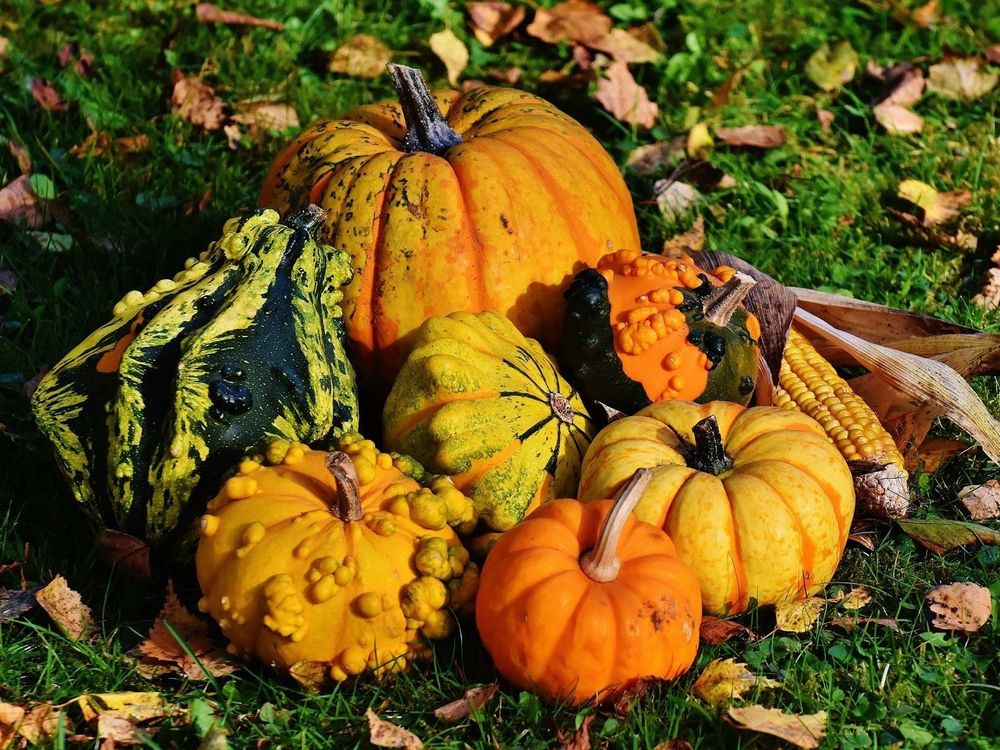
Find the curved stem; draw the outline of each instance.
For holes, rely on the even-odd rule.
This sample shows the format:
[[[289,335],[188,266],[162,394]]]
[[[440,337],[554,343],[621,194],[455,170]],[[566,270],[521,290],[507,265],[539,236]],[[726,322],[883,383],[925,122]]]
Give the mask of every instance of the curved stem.
[[[758,282],[750,275],[737,271],[728,281],[713,290],[705,299],[703,303],[704,316],[707,321],[721,327],[727,326],[733,314],[750,291]]]
[[[617,556],[617,552],[625,524],[653,477],[653,470],[648,468],[639,468],[619,491],[602,525],[596,546],[585,554],[581,560],[581,568],[592,580],[603,583],[613,581],[618,575],[621,563]]]
[[[360,500],[360,486],[358,477],[350,456],[340,451],[328,453],[325,462],[325,466],[334,478],[337,488],[337,497],[336,502],[331,509],[332,514],[343,522],[360,521],[364,516]]]
[[[695,443],[694,447],[686,457],[688,466],[698,471],[712,474],[717,476],[733,467],[733,460],[726,454],[716,416],[712,415],[696,423],[692,429]]]
[[[315,238],[317,230],[322,226],[327,217],[327,213],[318,205],[310,203],[307,206],[292,214],[286,219],[285,224],[292,228],[305,230],[311,238]]]
[[[415,68],[389,63],[387,67],[408,128],[402,142],[403,151],[411,152],[421,151],[438,155],[443,154],[446,150],[462,141],[461,136],[450,127],[442,115],[420,71]]]

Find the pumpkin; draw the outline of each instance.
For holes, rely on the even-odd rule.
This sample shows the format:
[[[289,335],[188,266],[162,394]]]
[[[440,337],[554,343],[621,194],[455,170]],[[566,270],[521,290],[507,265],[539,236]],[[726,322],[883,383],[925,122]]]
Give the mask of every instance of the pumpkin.
[[[457,311],[495,310],[509,317],[524,334],[553,344],[562,319],[562,291],[574,273],[612,249],[640,247],[630,194],[614,161],[584,127],[537,96],[507,88],[481,87],[462,93],[446,90],[430,93],[418,70],[389,65],[398,98],[362,106],[335,119],[312,123],[279,154],[263,186],[259,203],[284,212],[313,201],[329,212],[320,237],[351,254],[357,277],[346,290],[345,321],[361,383],[384,396],[407,353],[409,336],[429,317]]]
[[[499,539],[484,564],[476,606],[477,627],[499,673],[516,686],[576,705],[586,701],[612,698],[641,678],[672,679],[684,673],[693,664],[698,645],[702,605],[695,573],[677,557],[671,540],[656,526],[634,520],[631,510],[651,478],[651,472],[642,469],[612,500],[585,504],[565,498],[544,505]]]
[[[562,377],[538,343],[521,335],[511,322],[495,312],[472,313],[458,312],[428,319],[418,331],[415,346],[394,383],[383,410],[383,438],[387,447],[413,456],[430,470],[451,476],[457,487],[471,498],[484,528],[495,531],[508,530],[541,502],[576,493],[580,464],[594,430],[580,397]]]
[[[663,401],[650,405],[633,416],[614,421],[597,435],[584,460],[579,497],[593,501],[616,491],[640,466],[654,469],[654,479],[637,504],[634,515],[665,530],[677,547],[678,555],[698,573],[705,610],[718,616],[746,611],[751,599],[762,605],[816,593],[831,580],[846,545],[855,505],[853,482],[847,463],[816,421],[806,415],[775,407],[746,408],[735,403],[713,402],[703,405],[682,401]]]
[[[253,656],[282,670],[313,672],[317,666],[337,682],[368,671],[378,676],[403,669],[410,660],[427,652],[421,638],[442,638],[452,630],[448,607],[461,608],[473,600],[479,574],[451,526],[469,526],[473,520],[471,503],[443,477],[423,487],[411,475],[413,461],[378,451],[373,442],[350,433],[341,438],[336,452],[315,451],[288,440],[273,443],[265,452],[269,466],[247,459],[210,504],[200,523],[201,535],[196,556],[197,577],[203,594],[198,608],[212,615],[231,644],[231,652]]]
[[[346,255],[313,239],[324,214],[313,206],[280,223],[274,210],[261,210],[226,223],[223,237],[172,279],[159,280],[146,294],[133,290],[114,306],[113,319],[85,339],[43,377],[31,401],[38,426],[53,444],[60,467],[69,480],[75,497],[93,513],[99,524],[138,537],[169,558],[184,559],[195,539],[194,524],[225,471],[248,450],[279,438],[313,441],[357,428],[358,410],[354,374],[346,355],[340,314],[341,288],[353,274]]]
[[[675,399],[706,401],[719,400],[747,403],[753,391],[757,370],[757,341],[760,336],[759,323],[739,304],[755,283],[751,277],[722,266],[710,274],[699,270],[691,258],[681,253],[666,256],[623,250],[604,255],[594,268],[581,271],[566,291],[567,307],[564,334],[556,355],[567,376],[590,402],[598,402],[630,415],[653,401]]]

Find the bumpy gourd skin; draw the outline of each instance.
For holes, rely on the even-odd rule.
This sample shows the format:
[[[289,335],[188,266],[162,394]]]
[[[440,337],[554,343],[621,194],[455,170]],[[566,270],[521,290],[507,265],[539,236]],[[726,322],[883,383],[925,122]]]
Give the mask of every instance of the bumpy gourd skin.
[[[699,270],[688,256],[671,257],[621,250],[603,256],[595,268],[580,272],[564,294],[567,302],[565,331],[556,352],[560,365],[589,402],[600,402],[629,415],[660,399],[725,400],[747,404],[753,390],[757,367],[758,321],[739,306],[723,326],[707,320],[703,307],[710,294],[731,277],[734,270],[723,266],[710,274]]]
[[[251,655],[284,671],[301,662],[322,663],[333,681],[370,671],[378,676],[403,669],[409,661],[427,652],[421,638],[441,638],[451,633],[453,610],[472,605],[479,574],[452,528],[467,528],[474,523],[471,503],[448,481],[436,481],[426,488],[400,470],[408,464],[378,450],[372,442],[350,433],[339,440],[338,448],[349,455],[360,483],[361,520],[344,522],[331,512],[339,488],[324,464],[327,454],[284,441],[270,445],[265,457],[270,467],[248,459],[207,507],[196,558],[198,578],[204,596],[198,606],[217,620],[234,653]]]
[[[114,306],[114,318],[75,348],[43,378],[31,401],[38,425],[55,446],[58,463],[68,478],[75,496],[105,525],[144,539],[169,556],[181,557],[190,550],[182,539],[193,541],[192,525],[223,474],[244,452],[278,438],[313,441],[357,428],[358,409],[353,370],[345,354],[340,302],[352,273],[347,255],[313,240],[317,217],[306,212],[283,225],[275,211],[261,210],[226,223],[223,237],[172,279],[161,280],[146,293],[130,292]]]
[[[640,247],[630,194],[614,161],[586,129],[549,103],[527,92],[482,86],[468,92],[438,91],[433,95],[445,120],[463,140],[440,155],[404,149],[406,126],[400,105],[393,99],[363,106],[334,119],[312,123],[278,156],[263,186],[259,204],[286,211],[313,201],[329,212],[329,219],[320,237],[351,254],[357,276],[345,293],[345,323],[365,389],[377,381],[387,391],[408,350],[408,339],[426,318],[456,311],[495,310],[509,317],[522,332],[551,346],[561,325],[563,305],[560,295],[571,275],[612,249]]]
[[[428,319],[418,332],[414,349],[399,374],[383,411],[383,436],[388,447],[412,455],[433,471],[451,476],[457,487],[471,498],[484,527],[499,532],[510,528],[541,502],[575,492],[582,458],[594,429],[580,397],[559,373],[536,341],[523,337],[507,319],[489,311],[479,314],[459,313]]]

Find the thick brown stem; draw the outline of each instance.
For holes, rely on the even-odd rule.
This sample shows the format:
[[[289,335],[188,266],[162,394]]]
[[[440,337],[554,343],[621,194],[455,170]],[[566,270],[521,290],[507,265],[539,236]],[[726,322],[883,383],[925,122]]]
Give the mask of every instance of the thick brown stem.
[[[305,207],[289,216],[285,222],[286,225],[293,228],[305,230],[314,239],[317,231],[326,220],[327,214],[322,208],[315,204],[310,203]]]
[[[732,316],[750,291],[758,283],[750,275],[737,271],[728,281],[713,290],[705,299],[703,304],[704,316],[707,321],[721,327],[727,326]]]
[[[694,425],[692,431],[695,443],[693,448],[686,457],[688,466],[702,472],[709,473],[717,476],[733,468],[733,460],[726,454],[716,416],[712,415],[703,419]]]
[[[617,552],[625,524],[653,477],[653,470],[648,468],[639,468],[619,491],[602,525],[596,546],[581,558],[581,568],[592,580],[603,583],[613,581],[618,575],[621,563],[617,556]]]
[[[450,127],[442,115],[420,71],[415,68],[389,63],[387,67],[408,128],[403,140],[402,149],[410,153],[420,151],[441,155],[451,147],[463,141],[461,136]]]
[[[331,508],[333,515],[343,522],[360,521],[364,516],[360,500],[360,486],[358,477],[350,456],[340,451],[328,453],[324,464],[334,478],[337,488],[337,495],[336,502]]]

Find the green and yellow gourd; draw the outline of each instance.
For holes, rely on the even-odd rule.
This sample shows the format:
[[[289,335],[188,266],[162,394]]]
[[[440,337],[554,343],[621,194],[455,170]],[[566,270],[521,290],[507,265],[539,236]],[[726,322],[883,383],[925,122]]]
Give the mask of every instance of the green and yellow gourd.
[[[89,509],[100,525],[138,537],[168,557],[187,552],[195,537],[192,525],[233,464],[248,451],[280,438],[310,442],[357,429],[358,411],[354,373],[345,354],[340,300],[352,273],[348,255],[315,241],[315,231],[326,216],[313,205],[281,223],[274,210],[260,210],[226,223],[223,237],[172,279],[161,280],[145,294],[132,290],[113,309],[114,318],[83,341],[43,377],[31,403],[40,430],[50,439],[76,499]]]
[[[430,471],[449,475],[460,490],[472,499],[484,531],[506,531],[531,510],[547,500],[575,494],[582,459],[595,429],[578,394],[559,374],[553,362],[536,341],[523,336],[511,322],[498,313],[457,313],[428,319],[418,331],[413,349],[394,383],[383,412],[383,437],[386,448],[413,456]]]

